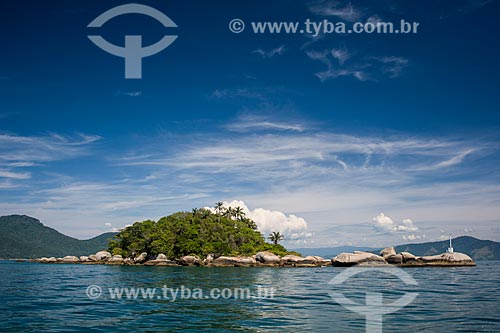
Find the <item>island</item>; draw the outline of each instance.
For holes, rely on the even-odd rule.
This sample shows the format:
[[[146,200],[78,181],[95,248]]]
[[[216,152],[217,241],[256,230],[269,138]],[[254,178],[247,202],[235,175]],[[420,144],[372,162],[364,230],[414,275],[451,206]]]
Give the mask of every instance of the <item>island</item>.
[[[466,254],[451,251],[435,256],[417,256],[407,252],[396,253],[394,247],[385,248],[378,254],[367,252],[342,253],[328,260],[319,256],[301,256],[298,252],[290,251],[278,243],[284,238],[279,232],[270,233],[268,243],[254,221],[245,216],[240,208],[226,208],[216,204],[214,209],[194,209],[190,212],[179,212],[162,218],[157,221],[149,220],[138,222],[121,230],[110,242],[107,249],[85,256],[44,257],[30,260],[39,263],[128,265],[161,266],[249,267],[313,267],[334,266],[347,267],[356,265],[367,266],[378,265],[408,267],[437,266],[475,266],[474,261]]]

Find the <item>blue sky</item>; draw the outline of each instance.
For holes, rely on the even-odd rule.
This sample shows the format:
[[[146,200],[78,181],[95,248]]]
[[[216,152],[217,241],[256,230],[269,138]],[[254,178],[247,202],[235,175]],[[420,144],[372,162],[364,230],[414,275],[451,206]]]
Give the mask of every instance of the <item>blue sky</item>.
[[[268,228],[284,228],[289,246],[382,245],[435,240],[450,233],[500,240],[499,128],[500,114],[498,95],[500,74],[497,18],[500,5],[497,1],[268,1],[141,1],[168,15],[179,27],[167,29],[150,17],[130,14],[114,18],[98,29],[86,27],[96,16],[124,1],[54,1],[49,4],[24,0],[0,3],[1,46],[0,67],[0,214],[28,214],[69,235],[85,238],[147,218],[155,219],[176,211],[211,205],[216,201],[242,200],[253,214],[259,213]],[[413,21],[420,22],[418,33],[405,35],[376,34],[307,36],[303,34],[253,34],[248,23],[256,21],[303,21],[308,18],[315,21]],[[162,52],[142,60],[142,80],[124,80],[124,60],[104,52],[87,39],[88,34],[99,34],[114,44],[123,44],[124,35],[143,35],[143,44],[152,44],[166,34],[177,34],[177,40]],[[247,30],[234,35],[227,24],[236,17],[247,22]]]

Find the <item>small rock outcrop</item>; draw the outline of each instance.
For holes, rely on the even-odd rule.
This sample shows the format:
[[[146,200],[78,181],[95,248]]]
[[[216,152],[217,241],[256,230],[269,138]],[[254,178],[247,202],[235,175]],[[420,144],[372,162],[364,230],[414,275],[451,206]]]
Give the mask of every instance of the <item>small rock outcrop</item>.
[[[124,260],[122,256],[120,255],[113,255],[108,261],[108,262],[113,263],[123,263]]]
[[[403,261],[404,262],[406,262],[413,261],[417,259],[417,257],[411,253],[407,252],[401,252],[400,254],[402,255]]]
[[[145,252],[142,253],[138,256],[134,258],[134,262],[137,263],[144,263],[146,261],[147,257],[147,253]]]
[[[393,247],[388,247],[381,250],[379,255],[385,259],[387,259],[389,257],[397,254],[395,248]]]
[[[179,264],[180,264],[184,266],[198,266],[202,264],[202,260],[200,259],[196,256],[184,256],[179,259]]]
[[[422,262],[427,266],[475,266],[474,260],[467,255],[462,253],[456,252],[451,253],[444,253],[439,255],[429,256],[424,256],[419,258],[421,262]]]
[[[74,256],[66,256],[62,258],[61,262],[70,263],[76,263],[80,261],[78,257]]]
[[[168,260],[167,256],[162,253],[158,254],[155,260]]]
[[[94,257],[95,257],[95,261],[105,261],[112,258],[112,254],[110,252],[106,251],[100,251],[96,253]],[[92,257],[91,255],[90,257]]]
[[[237,257],[221,256],[220,257],[213,259],[209,264],[212,266],[220,267],[223,266],[236,266],[240,262],[240,258]]]
[[[261,251],[263,252],[258,252],[256,255],[256,261],[260,263],[268,265],[272,265],[279,264],[280,262],[280,257],[268,251]]]
[[[295,255],[286,255],[281,258],[280,263],[281,266],[303,267],[324,266],[329,265],[332,261],[316,256],[312,256],[302,257]]]
[[[399,264],[403,263],[403,258],[402,254],[393,254],[383,258],[390,264]]]
[[[342,253],[338,255],[331,260],[333,266],[343,266],[347,267],[361,264],[366,265],[382,265],[387,264],[386,260],[382,257],[372,253],[362,252],[356,253]]]
[[[208,254],[204,260],[203,261],[204,264],[207,265],[211,263],[214,259],[214,255],[212,254]]]

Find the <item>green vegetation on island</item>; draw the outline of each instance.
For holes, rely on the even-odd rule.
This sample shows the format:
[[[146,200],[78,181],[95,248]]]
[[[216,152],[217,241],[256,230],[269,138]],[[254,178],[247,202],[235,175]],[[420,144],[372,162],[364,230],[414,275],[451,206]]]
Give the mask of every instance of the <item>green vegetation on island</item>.
[[[143,252],[153,257],[161,253],[170,258],[179,258],[186,255],[195,255],[202,258],[212,253],[216,257],[224,255],[229,256],[247,256],[255,254],[260,251],[269,251],[279,255],[285,255],[291,253],[278,243],[284,237],[278,233],[272,233],[278,238],[272,238],[273,244],[266,243],[265,239],[261,232],[257,230],[257,226],[254,221],[248,218],[240,207],[232,208],[224,208],[220,202],[214,206],[214,211],[206,209],[195,209],[191,212],[179,212],[162,218],[157,221],[148,220],[136,223],[121,230],[110,243],[108,249],[112,254],[127,257],[132,257]]]

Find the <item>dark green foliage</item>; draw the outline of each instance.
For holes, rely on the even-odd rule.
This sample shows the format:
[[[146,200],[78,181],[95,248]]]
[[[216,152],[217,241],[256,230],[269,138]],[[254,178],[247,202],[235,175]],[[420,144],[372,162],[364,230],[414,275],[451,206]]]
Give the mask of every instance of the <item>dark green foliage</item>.
[[[92,254],[107,248],[108,242],[116,233],[106,233],[88,240],[80,240],[64,235],[54,229],[44,226],[39,220],[23,215],[12,215],[0,217],[0,258],[8,259],[15,258],[30,258],[49,257],[53,256],[58,257],[69,255],[79,256]]]
[[[282,245],[267,244],[262,234],[258,231],[254,222],[244,216],[241,210],[235,209],[224,210],[220,206],[216,214],[204,209],[195,209],[191,212],[182,212],[161,218],[158,222],[151,221],[137,222],[121,231],[110,243],[109,250],[129,257],[146,251],[151,257],[161,253],[170,258],[178,258],[182,256],[192,254],[203,257],[209,254],[222,255],[252,255],[260,251],[266,250],[283,255],[288,252]]]

